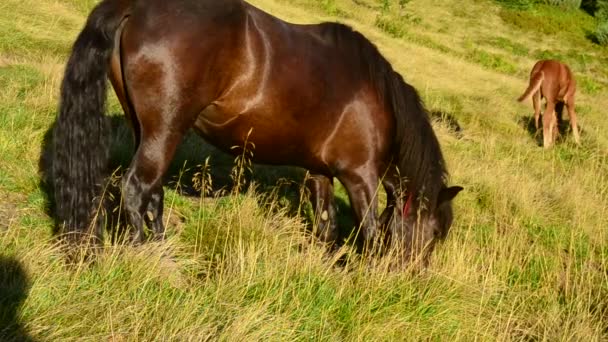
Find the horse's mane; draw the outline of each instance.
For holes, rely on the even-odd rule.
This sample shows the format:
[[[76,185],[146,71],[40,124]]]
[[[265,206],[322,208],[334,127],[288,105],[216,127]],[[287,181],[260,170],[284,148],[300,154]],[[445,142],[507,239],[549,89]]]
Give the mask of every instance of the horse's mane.
[[[401,75],[394,70],[389,62],[381,55],[376,46],[361,34],[347,25],[336,23],[322,23],[324,36],[329,37],[336,48],[344,50],[351,59],[350,63],[354,63],[361,71],[361,76],[375,88],[381,100],[385,102],[386,108],[392,112],[395,118],[396,128],[393,148],[396,154],[394,162],[399,168],[401,175],[407,183],[408,192],[423,195],[435,206],[438,193],[447,182],[447,171],[439,143],[431,125],[427,112],[416,90],[410,85],[405,82]]]

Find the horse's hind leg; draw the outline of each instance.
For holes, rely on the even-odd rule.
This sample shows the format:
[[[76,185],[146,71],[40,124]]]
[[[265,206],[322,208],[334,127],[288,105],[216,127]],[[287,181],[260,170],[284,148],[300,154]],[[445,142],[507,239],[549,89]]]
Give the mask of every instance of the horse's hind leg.
[[[323,175],[312,174],[306,181],[306,185],[311,193],[311,199],[315,216],[315,220],[318,224],[318,229],[317,234],[320,240],[333,246],[338,238],[337,233],[336,211],[334,201],[334,192],[332,179]]]
[[[163,213],[163,205],[164,193],[162,179],[172,160],[176,150],[186,132],[191,126],[198,113],[192,104],[187,101],[190,97],[180,96],[181,92],[176,75],[167,75],[162,67],[155,64],[134,65],[130,75],[126,76],[129,92],[129,96],[132,101],[136,119],[139,124],[140,138],[136,153],[126,174],[123,178],[122,189],[124,207],[130,223],[134,227],[133,242],[138,243],[144,241],[144,223],[151,229],[156,239],[164,238]],[[128,79],[133,80],[130,85]]]
[[[576,144],[580,144],[580,137],[577,122],[577,116],[575,110],[575,101],[573,95],[566,103],[570,120],[570,122],[575,140]]]
[[[537,131],[539,128],[539,121],[541,110],[541,94],[540,90],[535,93],[534,93],[532,97],[534,110],[535,127]]]
[[[549,148],[553,145],[555,132],[557,130],[557,126],[555,108],[555,102],[548,100],[546,108],[543,114],[543,145],[545,148]]]
[[[162,239],[164,234],[164,228],[162,220],[164,191],[162,187],[162,178],[168,167],[183,136],[183,131],[173,130],[175,126],[169,125],[161,120],[141,120],[142,135],[140,144],[127,173],[123,179],[123,198],[125,209],[128,215],[130,223],[135,230],[133,234],[133,242],[138,243],[142,242],[145,236],[143,227],[144,221],[153,232],[155,238]],[[156,116],[161,117],[162,113],[147,112],[137,114],[139,118]]]
[[[149,199],[146,212],[144,216],[144,220],[146,224],[152,231],[154,235],[152,236],[156,240],[160,240],[164,239],[165,231],[163,222],[164,200],[164,192],[161,181],[161,184],[156,187],[150,192]]]
[[[155,239],[161,239],[164,235],[163,217],[164,201],[164,191],[161,183],[150,188],[147,195],[147,203],[145,213],[143,217],[145,223],[154,233]],[[141,129],[137,118],[133,113],[132,109],[125,105],[126,101],[117,90],[117,95],[119,98],[129,122],[132,128],[134,136],[136,150],[139,150],[141,140],[140,133]],[[139,216],[131,211],[127,210],[130,222],[134,225],[136,231],[134,240],[139,241],[143,238],[143,227],[140,223]],[[132,189],[126,186],[128,184],[123,181],[123,196],[126,200],[127,193],[132,200],[135,196]],[[134,168],[135,158],[131,165],[130,170]],[[130,173],[126,174],[124,180],[129,179]],[[129,205],[130,201],[125,201],[125,205]]]

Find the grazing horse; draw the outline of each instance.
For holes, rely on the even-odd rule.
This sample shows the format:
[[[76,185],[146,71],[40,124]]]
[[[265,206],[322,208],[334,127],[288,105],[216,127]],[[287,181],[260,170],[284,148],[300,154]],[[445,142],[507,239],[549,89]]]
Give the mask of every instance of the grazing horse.
[[[543,144],[546,149],[552,146],[558,133],[558,126],[556,112],[556,106],[560,106],[560,115],[564,104],[566,105],[568,112],[572,129],[576,143],[580,144],[580,138],[577,125],[577,119],[575,109],[575,102],[576,82],[570,69],[567,65],[554,60],[540,60],[534,66],[531,72],[529,85],[523,95],[519,97],[518,101],[522,102],[532,96],[533,102],[536,129],[539,130],[539,120],[541,109],[541,99],[543,96],[546,100],[546,106],[543,116]]]
[[[364,241],[370,243],[379,236],[380,227],[387,227],[392,237],[410,236],[429,246],[436,237],[444,237],[452,223],[451,201],[462,188],[446,186],[447,172],[439,144],[418,94],[363,35],[342,24],[295,25],[282,21],[241,0],[103,0],[91,13],[71,52],[62,84],[59,114],[54,131],[54,184],[58,223],[64,233],[101,236],[101,224],[97,210],[103,206],[101,193],[108,157],[107,127],[103,118],[108,77],[134,132],[137,150],[122,182],[123,206],[133,230],[132,241],[143,242],[146,225],[157,239],[163,239],[163,177],[184,135],[193,127],[205,140],[227,152],[241,153],[232,148],[250,142],[254,147],[253,162],[306,168],[312,174],[307,183],[316,217],[320,222],[318,232],[320,240],[332,244],[337,238],[333,178],[337,178],[345,186]],[[388,203],[383,215],[378,215],[377,191],[381,183],[387,189]]]

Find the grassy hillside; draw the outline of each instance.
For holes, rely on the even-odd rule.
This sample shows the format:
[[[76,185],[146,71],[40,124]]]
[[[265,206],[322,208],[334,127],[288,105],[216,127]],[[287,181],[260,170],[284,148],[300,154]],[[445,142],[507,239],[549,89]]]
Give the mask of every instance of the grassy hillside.
[[[431,267],[421,274],[388,272],[383,261],[374,266],[355,260],[347,268],[339,267],[307,235],[307,204],[299,204],[301,172],[288,168],[255,167],[254,186],[233,196],[203,196],[192,188],[218,189],[231,183],[232,160],[192,136],[184,142],[167,178],[166,213],[169,242],[135,247],[108,243],[96,262],[67,266],[52,237],[51,202],[44,178],[48,168],[49,133],[56,114],[58,91],[68,51],[95,0],[3,0],[0,4],[0,340],[72,341],[252,340],[489,340],[563,340],[598,341],[608,339],[608,131],[608,49],[596,46],[585,37],[595,24],[589,15],[538,4],[522,11],[490,0],[411,0],[400,13],[395,0],[388,9],[378,0],[251,0],[252,4],[291,22],[304,23],[337,20],[354,26],[374,42],[405,78],[419,90],[433,116],[453,182],[466,188],[454,203],[456,220],[448,239],[437,247]],[[527,76],[536,58],[557,57],[570,64],[579,81],[578,108],[583,144],[576,146],[567,131],[554,149],[542,150],[531,126],[532,107],[515,102],[527,85]],[[133,144],[113,94],[109,110],[114,129],[113,157],[117,165],[128,165]],[[344,190],[337,191],[342,226],[349,226],[348,206]],[[209,167],[201,167],[209,155]]]

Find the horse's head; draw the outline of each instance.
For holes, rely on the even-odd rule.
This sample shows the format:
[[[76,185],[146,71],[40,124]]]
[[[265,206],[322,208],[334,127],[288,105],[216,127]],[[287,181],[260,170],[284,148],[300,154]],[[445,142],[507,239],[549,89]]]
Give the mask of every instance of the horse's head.
[[[433,249],[436,240],[441,240],[446,238],[453,221],[452,201],[463,188],[459,186],[443,187],[440,191],[437,197],[434,208],[426,208],[420,205],[416,205],[410,195],[405,203],[400,213],[401,219],[401,225],[397,220],[393,221],[393,225],[389,228],[389,234],[392,238],[391,239],[399,245],[407,259],[413,258],[417,258],[421,252],[426,251],[423,257],[425,264],[428,256]]]
[[[452,187],[444,187],[439,193],[436,206],[433,212],[429,214],[426,220],[426,225],[425,229],[434,232],[434,238],[445,239],[452,224],[453,220],[452,201],[463,188],[459,186],[454,186]]]

